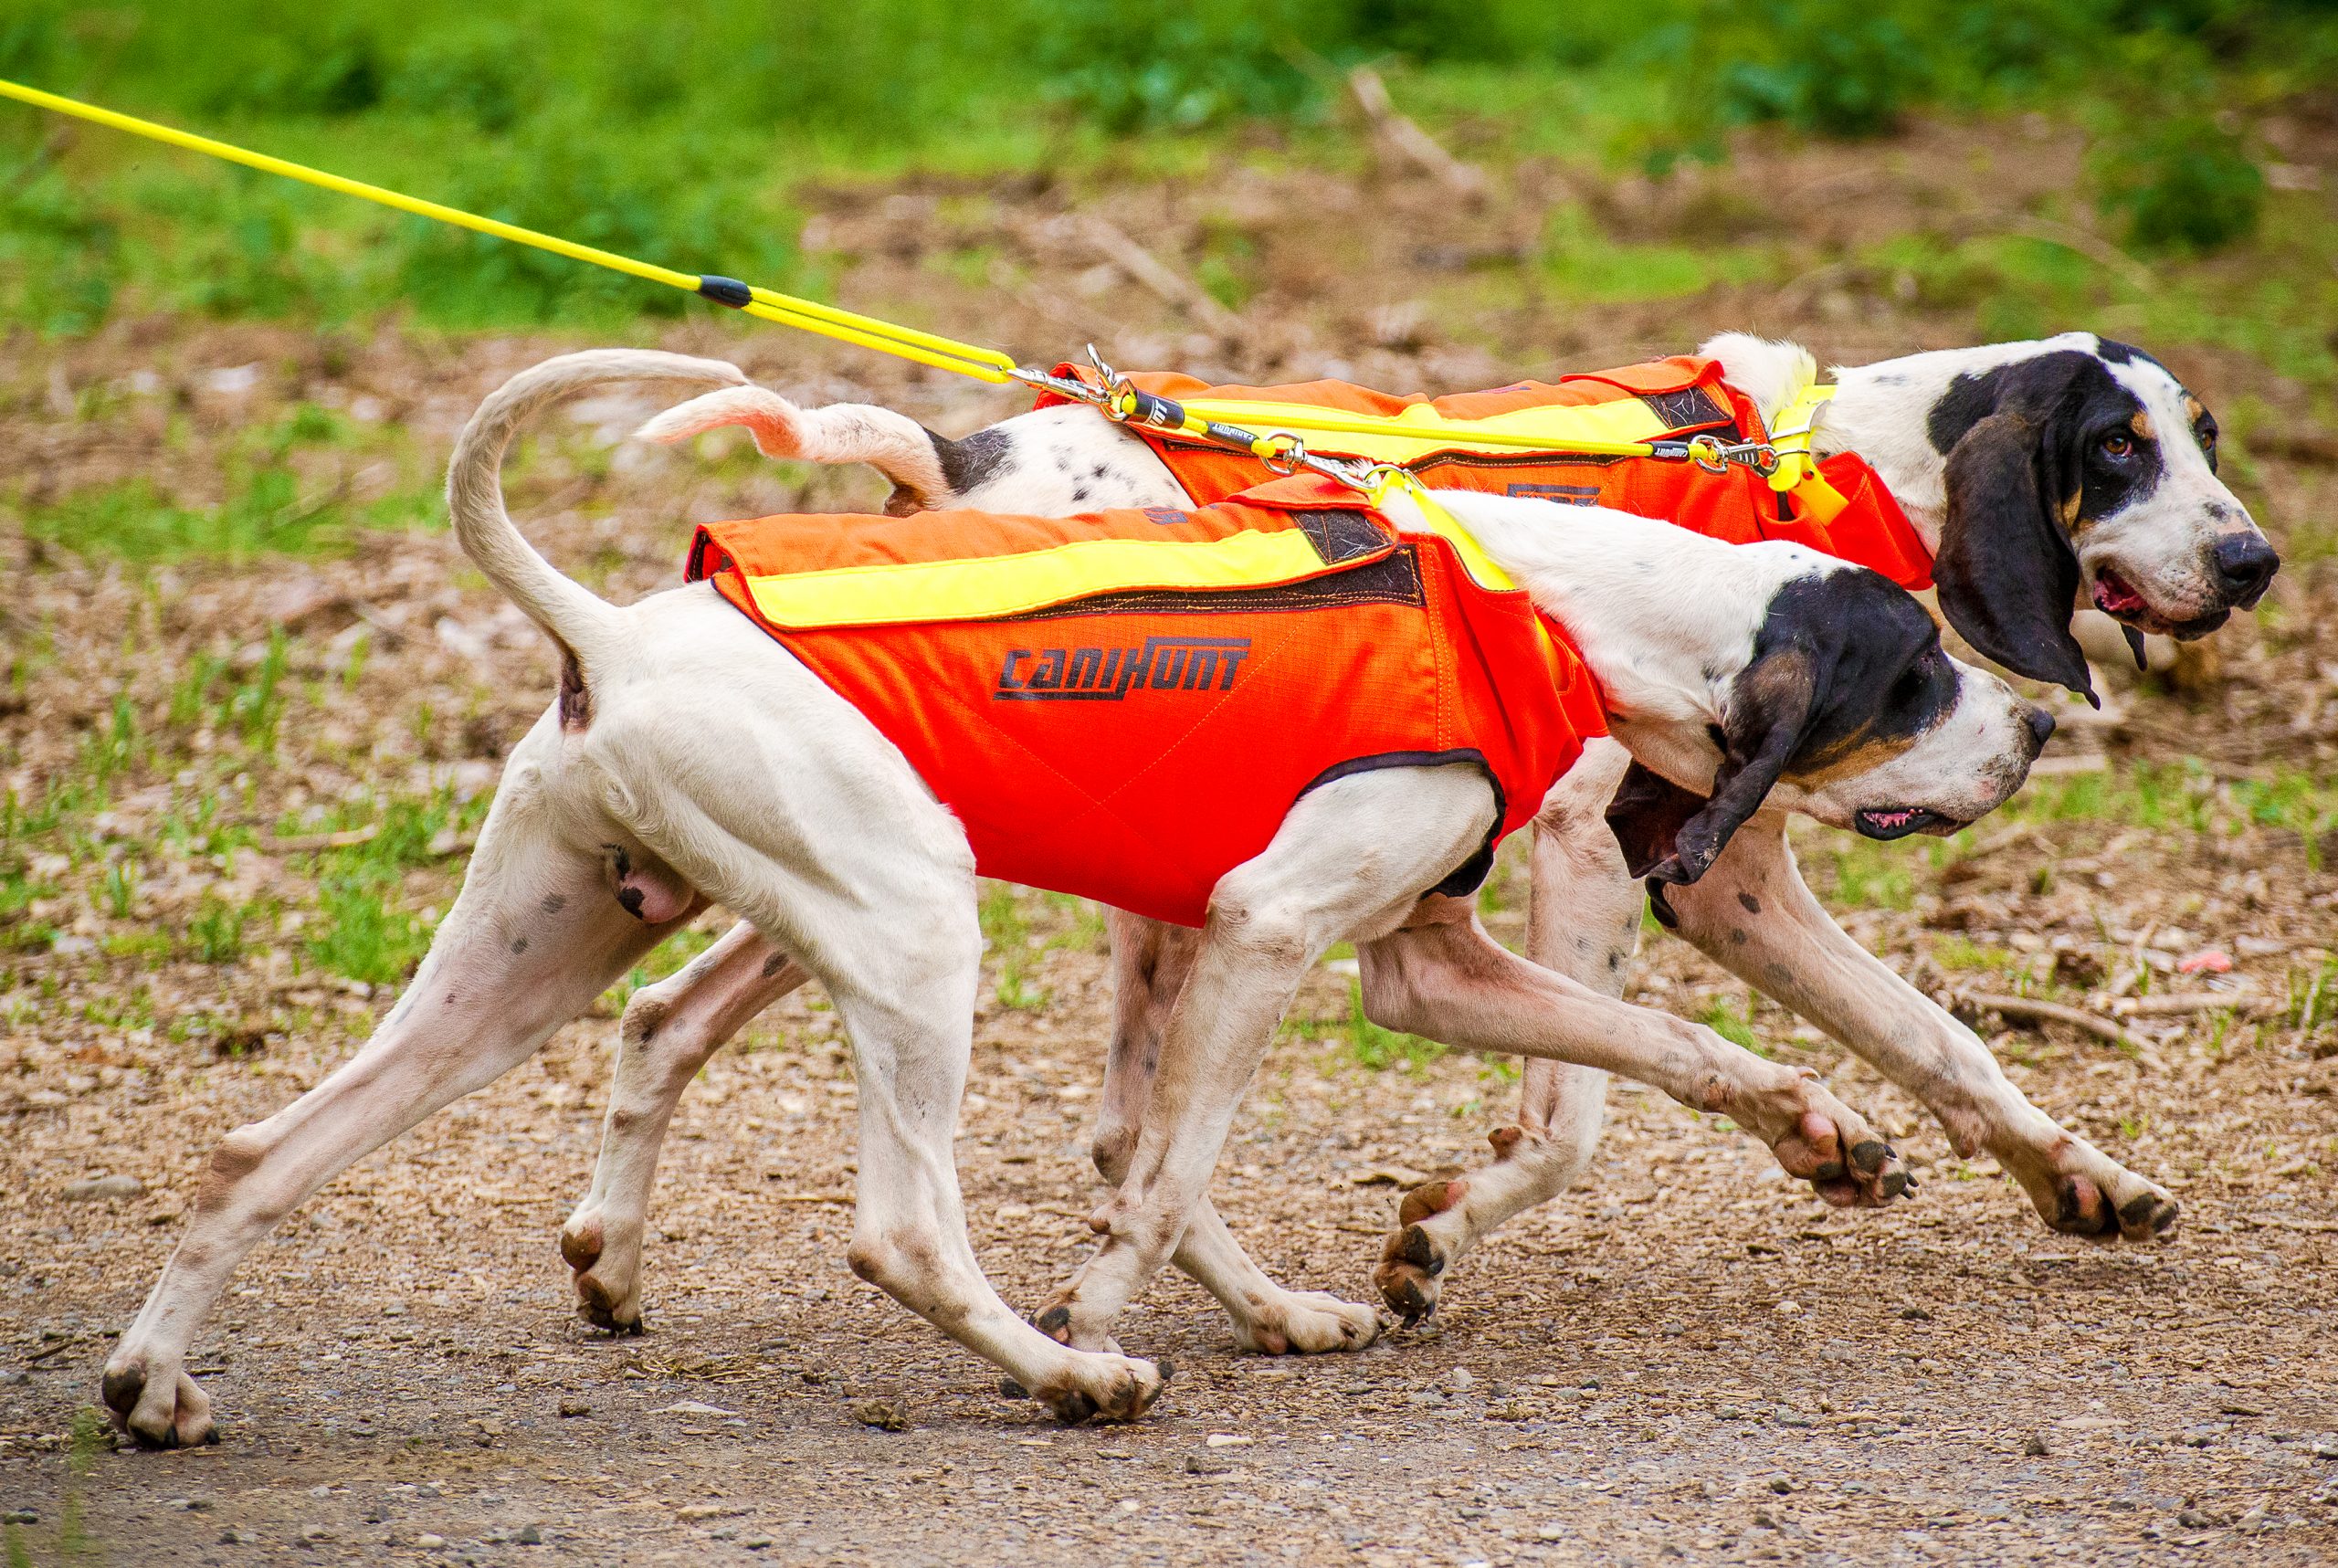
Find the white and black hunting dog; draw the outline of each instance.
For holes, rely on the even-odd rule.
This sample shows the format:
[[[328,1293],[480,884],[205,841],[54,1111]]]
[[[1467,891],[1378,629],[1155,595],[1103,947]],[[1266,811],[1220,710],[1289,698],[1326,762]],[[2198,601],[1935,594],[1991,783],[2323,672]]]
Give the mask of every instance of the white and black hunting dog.
[[[2258,601],[2280,565],[2276,553],[2217,473],[2217,426],[2211,415],[2159,361],[2130,346],[2076,332],[2045,340],[1922,353],[1834,372],[1838,389],[1816,423],[1815,454],[1854,451],[1872,465],[1934,551],[1940,609],[1975,647],[2019,673],[2085,691],[2091,681],[2070,620],[2091,605],[2130,629],[2196,638]],[[2177,1218],[2172,1196],[2059,1126],[2015,1090],[1977,1037],[1842,932],[1804,885],[1784,836],[1790,804],[1777,795],[1738,833],[1700,882],[1669,890],[1659,909],[1682,936],[1749,984],[1840,1040],[1934,1111],[1959,1153],[1995,1155],[2056,1230],[2109,1237],[2161,1236]],[[1148,446],[1082,407],[1044,409],[952,441],[889,409],[854,404],[806,410],[756,386],[709,393],[653,420],[644,433],[669,441],[722,425],[744,425],[771,456],[874,465],[896,485],[890,511],[953,505],[1053,515],[1114,506],[1184,504],[1184,494]],[[640,1242],[658,1142],[675,1101],[712,1050],[805,976],[744,923],[686,970],[635,996],[594,1184],[561,1237],[586,1319],[614,1330],[640,1327]],[[1528,952],[1539,963],[1606,994],[1621,995],[1644,900],[1606,819],[1620,784],[1643,829],[1695,809],[1701,798],[1669,792],[1617,743],[1596,742],[1537,818]],[[1588,1164],[1603,1115],[1604,1079],[1596,1070],[1530,1059],[1519,1121],[1490,1134],[1498,1160],[1464,1179],[1434,1182],[1408,1194],[1375,1277],[1388,1306],[1409,1320],[1432,1310],[1448,1265],[1508,1217],[1558,1194]],[[1125,1176],[1148,1111],[1149,1071],[1197,946],[1195,932],[1115,914],[1116,1015],[1094,1154],[1108,1180]],[[1376,1023],[1448,1042],[1511,971],[1434,961],[1416,947],[1399,963],[1381,951],[1364,963],[1364,1005]],[[1267,1351],[1319,1348],[1315,1336],[1286,1330],[1260,1274],[1219,1231],[1203,1226],[1178,1256],[1227,1306],[1243,1345]],[[1797,346],[1726,333],[1702,347],[1770,419],[1815,379],[1813,357]],[[1654,841],[1638,845],[1642,864],[1662,858]]]

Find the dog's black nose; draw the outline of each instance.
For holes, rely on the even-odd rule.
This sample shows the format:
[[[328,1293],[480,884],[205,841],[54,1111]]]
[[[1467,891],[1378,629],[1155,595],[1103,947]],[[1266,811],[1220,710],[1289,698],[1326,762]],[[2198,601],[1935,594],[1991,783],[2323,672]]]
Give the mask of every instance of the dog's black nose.
[[[2260,534],[2251,531],[2225,534],[2217,540],[2212,555],[2221,588],[2229,603],[2245,609],[2252,606],[2265,591],[2280,565],[2279,554]]]
[[[2024,722],[2034,742],[2036,750],[2041,752],[2056,728],[2056,721],[2051,713],[2042,707],[2033,705]]]

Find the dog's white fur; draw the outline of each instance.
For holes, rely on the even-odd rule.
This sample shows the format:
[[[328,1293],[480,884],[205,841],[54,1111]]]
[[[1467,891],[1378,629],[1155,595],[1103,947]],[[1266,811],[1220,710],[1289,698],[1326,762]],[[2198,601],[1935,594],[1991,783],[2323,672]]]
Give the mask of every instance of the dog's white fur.
[[[1738,834],[1701,883],[1669,894],[1683,936],[1743,979],[1839,1039],[1934,1112],[1958,1152],[1997,1157],[2049,1225],[2142,1238],[2164,1231],[2177,1211],[2170,1194],[2054,1122],[2013,1088],[1980,1038],[1839,930],[1803,883],[1785,836],[1787,815],[1806,805],[1784,790]],[[584,1313],[605,1327],[629,1330],[642,1322],[637,1258],[658,1134],[672,1107],[649,1088],[662,1082],[678,1096],[701,1063],[753,1014],[801,981],[785,972],[753,980],[775,955],[742,925],[701,959],[710,972],[741,977],[721,1015],[695,1004],[694,968],[637,995],[636,1007],[686,1010],[686,1026],[660,1030],[654,1049],[636,1050],[631,1026],[617,1091],[646,1110],[620,1123],[616,1108],[591,1193],[563,1229]],[[1433,1184],[1408,1198],[1402,1226],[1386,1246],[1378,1280],[1392,1308],[1412,1317],[1433,1308],[1448,1267],[1504,1220],[1560,1193],[1586,1167],[1600,1126],[1603,1075],[1548,1059],[1528,1061],[1519,1121],[1490,1135],[1499,1159],[1464,1180]],[[1184,505],[1184,491],[1145,445],[1080,407],[1021,415],[972,439],[995,439],[990,470],[962,490],[936,489],[933,437],[890,410],[854,410],[898,437],[895,445],[856,443],[850,454],[891,477],[906,504],[965,505],[1047,515],[1104,506]],[[1603,818],[1629,756],[1620,743],[1595,741],[1537,817],[1528,956],[1603,995],[1621,996],[1644,905]],[[2029,356],[2100,344],[2085,335],[1932,353],[1831,372],[1841,390],[1821,407],[1813,439],[1821,455],[1854,450],[1872,465],[1935,550],[1946,515],[1945,460],[1930,437],[1928,414],[1955,380]],[[2169,441],[2174,480],[2154,503],[2097,523],[2079,543],[2087,573],[2113,564],[2176,621],[2190,616],[2206,552],[2225,531],[2253,526],[2188,442]],[[1187,933],[1116,913],[1111,917],[1118,1010],[1094,1145],[1100,1171],[1120,1181],[1151,1094],[1143,1064],[1157,1053],[1192,944]],[[661,414],[644,433],[669,441],[728,423],[744,409],[804,459],[846,461],[816,434],[844,409],[803,410],[778,394],[758,388],[718,392]],[[1816,377],[1816,361],[1801,345],[1725,332],[1701,346],[1770,422]],[[1438,984],[1485,986],[1486,976],[1452,966],[1415,968],[1403,988],[1418,1003],[1374,1010],[1394,989],[1366,987],[1366,1012],[1380,1024],[1452,1041],[1427,994]],[[1249,1349],[1308,1349],[1345,1341],[1301,1311],[1295,1331],[1241,1292],[1212,1283]],[[2181,387],[2158,365],[2140,360],[2113,369],[2171,431],[2185,429]],[[1200,1264],[1205,1283],[1257,1273],[1228,1238]],[[1704,605],[1686,594],[1650,609],[1664,616]]]
[[[1217,1254],[1232,1245],[1206,1210],[1206,1180],[1239,1097],[1301,976],[1334,940],[1356,941],[1376,1006],[1401,1013],[1415,976],[1459,970],[1479,975],[1439,1032],[1457,1044],[1625,1072],[1748,1129],[1838,1201],[1880,1203],[1905,1189],[1906,1171],[1869,1127],[1807,1075],[1760,1060],[1700,1026],[1608,999],[1511,956],[1485,936],[1465,901],[1421,897],[1482,842],[1498,812],[1488,781],[1465,766],[1394,769],[1338,779],[1298,801],[1267,850],[1220,880],[1173,1016],[1124,1182],[1093,1222],[1104,1243],[1034,1328],[1010,1311],[985,1280],[966,1237],[952,1153],[981,960],[973,858],[961,828],[874,724],[701,583],[616,608],[563,577],[529,546],[506,514],[496,474],[518,423],[552,399],[615,379],[740,383],[731,365],[637,350],[568,355],[524,372],[486,400],[458,442],[448,486],[456,534],[471,559],[564,649],[563,697],[514,751],[458,900],[411,986],[359,1057],[282,1111],[223,1141],[178,1248],[105,1369],[106,1403],[142,1441],[183,1445],[211,1435],[207,1399],[184,1371],[186,1344],[238,1259],[298,1203],[367,1152],[520,1061],[708,897],[734,910],[829,992],[857,1052],[860,1148],[851,1267],[1070,1417],[1138,1415],[1160,1392],[1167,1368],[1119,1355],[1109,1335],[1122,1307],[1171,1254],[1193,1258],[1224,1297],[1263,1292],[1264,1333],[1369,1340],[1371,1312],[1284,1291]],[[1750,659],[1749,618],[1786,583],[1831,579],[1849,569],[1788,545],[1729,548],[1643,519],[1587,517],[1562,549],[1545,537],[1554,513],[1537,503],[1451,494],[1443,499],[1542,603],[1577,608],[1585,661],[1641,705],[1706,734],[1723,719],[1716,680]],[[1916,741],[1935,777],[1892,803],[1951,813],[1988,808],[2017,786],[2036,750],[2026,705],[1992,676],[1964,669],[1950,718],[1983,734]],[[753,988],[711,954],[690,972],[717,1026]],[[1660,609],[1690,579],[1713,595],[1713,614],[1685,618]],[[1855,775],[1828,784],[1827,797],[1855,805],[1881,800]],[[627,1084],[610,1114],[639,1109]]]

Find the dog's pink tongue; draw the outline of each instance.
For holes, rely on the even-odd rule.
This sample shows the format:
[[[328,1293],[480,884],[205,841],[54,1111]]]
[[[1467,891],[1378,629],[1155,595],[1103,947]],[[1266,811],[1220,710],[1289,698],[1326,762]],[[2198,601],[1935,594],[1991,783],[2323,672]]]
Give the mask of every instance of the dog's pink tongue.
[[[2098,578],[2094,586],[2093,598],[2098,608],[2109,614],[2132,613],[2146,609],[2145,601],[2115,572],[2104,571]]]

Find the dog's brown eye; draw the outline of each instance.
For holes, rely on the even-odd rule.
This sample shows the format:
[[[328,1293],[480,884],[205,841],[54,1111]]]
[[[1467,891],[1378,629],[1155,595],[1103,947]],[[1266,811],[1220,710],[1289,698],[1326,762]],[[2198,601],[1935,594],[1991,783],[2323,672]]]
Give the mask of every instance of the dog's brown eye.
[[[2113,433],[2101,439],[2101,447],[2105,455],[2114,459],[2122,459],[2132,455],[2134,448],[2134,442],[2131,437],[2122,433]]]
[[[2217,432],[2211,428],[2201,428],[2195,433],[2200,447],[2206,452],[2214,453],[2217,444]]]

